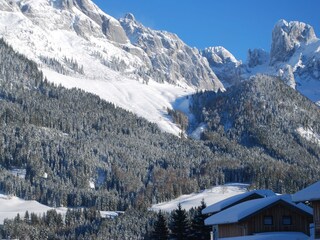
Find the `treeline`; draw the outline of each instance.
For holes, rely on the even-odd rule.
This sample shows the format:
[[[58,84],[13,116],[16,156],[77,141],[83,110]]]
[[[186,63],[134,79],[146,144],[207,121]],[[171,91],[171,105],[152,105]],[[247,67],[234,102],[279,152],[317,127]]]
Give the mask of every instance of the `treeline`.
[[[40,59],[42,62],[50,68],[59,73],[65,75],[69,75],[73,73],[84,74],[84,70],[82,65],[79,65],[77,61],[74,58],[70,59],[64,56],[63,61],[64,65],[59,61],[56,59],[45,56],[41,56]]]
[[[211,226],[205,226],[204,221],[208,216],[201,213],[206,206],[205,202],[202,199],[201,205],[195,208],[192,208],[188,211],[182,209],[181,204],[178,204],[177,208],[169,214],[168,213],[158,212],[157,216],[153,224],[153,227],[151,233],[149,233],[148,238],[157,240],[161,240],[172,239],[181,240],[188,239],[193,240],[210,239]]]
[[[63,216],[55,210],[50,210],[41,216],[31,213],[26,212],[23,217],[18,214],[13,220],[6,219],[0,229],[0,237],[6,239],[87,239],[143,239],[148,236],[149,227],[151,230],[151,220],[155,214],[151,212],[147,212],[143,214],[133,210],[128,211],[128,215],[124,215],[114,218],[101,218],[100,212],[92,208],[90,209],[80,209],[68,210],[64,216]],[[135,224],[131,224],[133,220]]]
[[[182,209],[180,203],[177,208],[170,213],[160,212],[156,213],[151,211],[140,212],[133,209],[129,210],[124,214],[111,218],[102,218],[99,211],[94,208],[84,209],[80,208],[71,210],[69,208],[64,216],[63,216],[55,210],[50,210],[46,213],[40,216],[36,214],[27,212],[22,216],[18,215],[12,220],[6,219],[0,229],[0,237],[6,239],[103,239],[152,239],[156,240],[175,239],[179,240],[188,239],[193,240],[209,239],[211,228],[204,225],[204,219],[209,217],[200,213],[207,205],[202,201],[200,206],[193,208],[188,211]]]

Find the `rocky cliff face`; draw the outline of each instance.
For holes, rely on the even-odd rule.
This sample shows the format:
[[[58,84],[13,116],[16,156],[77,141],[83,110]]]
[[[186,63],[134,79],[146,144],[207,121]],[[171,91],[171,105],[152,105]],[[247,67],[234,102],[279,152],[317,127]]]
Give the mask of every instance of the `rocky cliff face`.
[[[117,20],[101,11],[95,4],[88,0],[37,0],[13,1],[5,0],[0,7],[1,10],[15,12],[20,12],[36,25],[49,30],[72,30],[76,31],[78,35],[87,38],[91,36],[102,37],[107,37],[109,40],[121,43],[127,43],[128,41],[125,33]]]
[[[191,85],[205,89],[224,90],[223,86],[216,75],[209,66],[207,59],[201,56],[201,55],[197,49],[187,46],[177,35],[164,31],[159,31],[153,30],[144,26],[136,20],[132,14],[128,14],[123,18],[119,20],[121,24],[132,44],[142,49],[147,55],[152,65],[151,76],[158,81],[162,82],[165,81],[179,85]]]
[[[269,53],[262,49],[252,49],[254,50],[249,49],[248,51],[247,64],[249,68],[253,68],[260,65],[266,64],[269,60]]]
[[[271,54],[270,52],[271,59],[270,64],[273,65],[278,62],[288,61],[290,57],[292,57],[295,51],[303,44],[307,44],[317,39],[314,30],[310,25],[300,22],[295,21],[289,22],[284,20],[280,20],[275,26],[272,32],[272,37]]]
[[[211,68],[216,74],[221,81],[226,85],[230,85],[234,84],[242,79],[241,75],[244,70],[242,67],[242,62],[237,60],[228,50],[221,46],[217,46],[219,47],[209,47],[202,51],[202,55],[206,58],[207,58]]]
[[[317,90],[320,86],[320,42],[315,33],[313,28],[309,25],[304,23],[295,21],[291,22],[288,22],[284,20],[280,20],[275,26],[272,35],[272,41],[270,57],[270,65],[279,76],[290,86],[299,91],[310,99],[316,102],[320,100],[320,94]]]
[[[8,23],[0,30],[8,41],[19,41],[17,48],[20,52],[25,53],[27,49],[31,52],[30,56],[33,60],[47,64],[53,62],[66,68],[64,59],[76,59],[84,68],[84,74],[88,73],[85,68],[90,69],[91,75],[102,74],[101,66],[97,69],[100,63],[105,68],[110,68],[127,77],[146,82],[153,80],[161,83],[166,82],[177,86],[215,90],[224,90],[223,86],[210,67],[206,59],[201,56],[198,50],[188,46],[174,34],[163,31],[156,31],[145,27],[140,23],[136,21],[133,15],[129,14],[119,21],[100,10],[91,0],[27,0],[19,1],[1,0],[0,9],[3,13],[1,21],[5,23],[13,16],[21,24],[17,26],[12,23]],[[68,46],[68,50],[62,51],[64,46]],[[10,28],[15,28],[15,30],[6,31]],[[88,61],[81,61],[90,58],[94,58]],[[101,62],[97,65],[93,63],[96,61]],[[76,52],[82,52],[82,56]]]
[[[225,90],[220,80],[227,86],[233,85],[258,73],[263,73],[280,77],[290,86],[296,89],[314,101],[320,101],[320,92],[316,91],[320,84],[320,42],[310,25],[299,22],[288,22],[281,20],[275,25],[272,35],[272,44],[270,54],[260,49],[249,50],[247,63],[243,63],[235,58],[229,51],[222,47],[213,47],[200,51],[185,44],[177,35],[164,31],[157,31],[146,27],[139,23],[132,14],[127,14],[124,18],[117,20],[102,11],[90,0],[0,0],[0,35],[19,52],[24,54],[41,65],[52,69],[60,73],[73,76],[80,73],[82,78],[95,79],[115,79],[115,72],[121,76],[147,83],[151,80],[191,89]]]

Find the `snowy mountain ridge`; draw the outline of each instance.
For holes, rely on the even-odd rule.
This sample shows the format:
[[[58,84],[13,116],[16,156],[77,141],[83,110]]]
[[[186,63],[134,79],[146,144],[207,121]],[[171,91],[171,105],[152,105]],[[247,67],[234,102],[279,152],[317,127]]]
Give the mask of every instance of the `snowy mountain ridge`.
[[[320,98],[320,91],[318,90],[320,86],[320,41],[317,37],[312,26],[302,22],[294,21],[288,22],[282,19],[276,23],[272,32],[272,41],[270,53],[262,49],[249,49],[247,61],[243,63],[235,58],[232,54],[225,49],[223,50],[226,61],[222,61],[218,56],[214,47],[205,49],[202,53],[208,60],[212,69],[214,70],[221,81],[227,86],[229,86],[250,78],[252,76],[261,73],[280,77],[286,84],[295,89],[307,97],[312,101],[319,102]]]
[[[178,98],[193,93],[197,89],[224,90],[223,86],[210,67],[206,59],[195,49],[189,47],[174,34],[163,31],[155,31],[145,27],[136,21],[133,15],[128,15],[119,21],[108,15],[101,10],[91,0],[20,0],[16,1],[0,0],[0,36],[16,50],[37,63],[42,69],[49,81],[68,87],[77,87],[96,94],[120,107],[124,108],[158,124],[162,130],[178,135],[181,130],[172,122],[165,109],[172,108],[172,103]],[[135,33],[139,32],[135,42],[130,32],[129,24]]]
[[[45,74],[48,80],[69,88],[77,87],[96,94],[102,98],[158,124],[162,130],[178,135],[182,132],[171,120],[167,113],[166,108],[172,109],[178,99],[193,93],[198,89],[205,89],[217,91],[224,91],[226,87],[247,79],[258,73],[264,73],[282,78],[288,85],[304,94],[315,102],[320,100],[319,82],[320,76],[320,42],[311,26],[298,22],[288,22],[281,20],[276,24],[273,32],[271,53],[258,49],[249,50],[247,63],[243,63],[235,58],[228,50],[222,47],[210,47],[202,51],[188,46],[176,35],[165,31],[153,30],[139,23],[132,14],[128,14],[123,18],[117,20],[104,12],[90,0],[0,0],[0,36],[16,50],[37,63]]]

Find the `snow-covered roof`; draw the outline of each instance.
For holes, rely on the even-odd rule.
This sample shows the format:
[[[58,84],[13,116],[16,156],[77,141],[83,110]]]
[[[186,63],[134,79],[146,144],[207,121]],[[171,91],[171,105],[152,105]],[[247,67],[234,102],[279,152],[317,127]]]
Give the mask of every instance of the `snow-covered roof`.
[[[312,201],[316,200],[320,200],[320,181],[317,182],[299,191],[292,196],[293,201],[297,202]]]
[[[276,194],[273,191],[269,190],[254,190],[252,191],[247,192],[237,195],[233,196],[229,198],[223,200],[214,204],[209,206],[202,210],[202,214],[214,213],[219,212],[243,200],[244,199],[256,194],[262,197],[261,198],[273,196]]]
[[[270,197],[262,198],[248,201],[238,204],[213,215],[205,220],[205,225],[212,225],[223,224],[236,223],[260,210],[265,208],[279,201],[283,201],[300,210],[308,214],[313,215],[312,208],[305,205],[298,204],[298,205],[292,202],[291,195],[276,195]]]

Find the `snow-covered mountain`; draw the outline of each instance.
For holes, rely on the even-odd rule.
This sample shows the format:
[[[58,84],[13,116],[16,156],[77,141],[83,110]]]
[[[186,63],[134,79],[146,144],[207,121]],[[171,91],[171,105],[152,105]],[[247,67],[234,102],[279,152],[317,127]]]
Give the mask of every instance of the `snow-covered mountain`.
[[[157,122],[163,130],[176,134],[180,131],[169,119],[164,109],[172,108],[171,103],[180,97],[192,93],[197,89],[224,90],[223,86],[209,66],[207,59],[202,56],[197,49],[190,48],[174,34],[162,31],[156,31],[145,27],[130,14],[119,21],[100,10],[91,0],[0,0],[0,36],[16,50],[37,63],[41,68],[49,80],[67,87],[78,87],[97,94],[108,101],[148,119],[152,122]]]
[[[202,51],[188,46],[175,34],[164,31],[152,30],[139,23],[132,14],[128,14],[123,18],[117,20],[102,11],[90,0],[0,0],[0,36],[16,50],[37,63],[42,69],[49,81],[71,88],[77,87],[96,94],[103,98],[158,124],[164,130],[178,135],[180,130],[171,120],[165,109],[174,107],[176,100],[193,93],[198,89],[220,90],[224,91],[224,85],[229,86],[246,79],[258,73],[264,73],[279,76],[289,85],[298,90],[315,102],[320,100],[320,91],[318,87],[320,83],[320,41],[316,36],[312,27],[304,23],[280,21],[275,25],[272,36],[272,46],[270,54],[260,49],[249,50],[247,62],[243,63],[235,58],[229,51],[222,47],[211,47]]]
[[[272,33],[272,43],[270,57],[270,66],[273,66],[280,76],[281,76],[287,81],[289,85],[295,88],[310,99],[316,102],[320,100],[320,40],[317,38],[313,29],[310,25],[300,22],[295,21],[291,22],[288,22],[284,20],[280,20],[275,26]]]
[[[272,41],[270,54],[262,49],[253,49],[248,51],[248,57],[246,63],[242,63],[238,60],[229,52],[225,49],[221,47],[213,47],[205,49],[202,53],[208,60],[212,69],[213,69],[221,81],[225,84],[231,85],[243,80],[248,79],[253,75],[258,73],[262,73],[279,77],[290,86],[300,92],[314,102],[318,102],[320,98],[320,40],[316,36],[314,30],[310,25],[296,21],[288,22],[284,20],[279,20],[274,27],[272,34]]]

